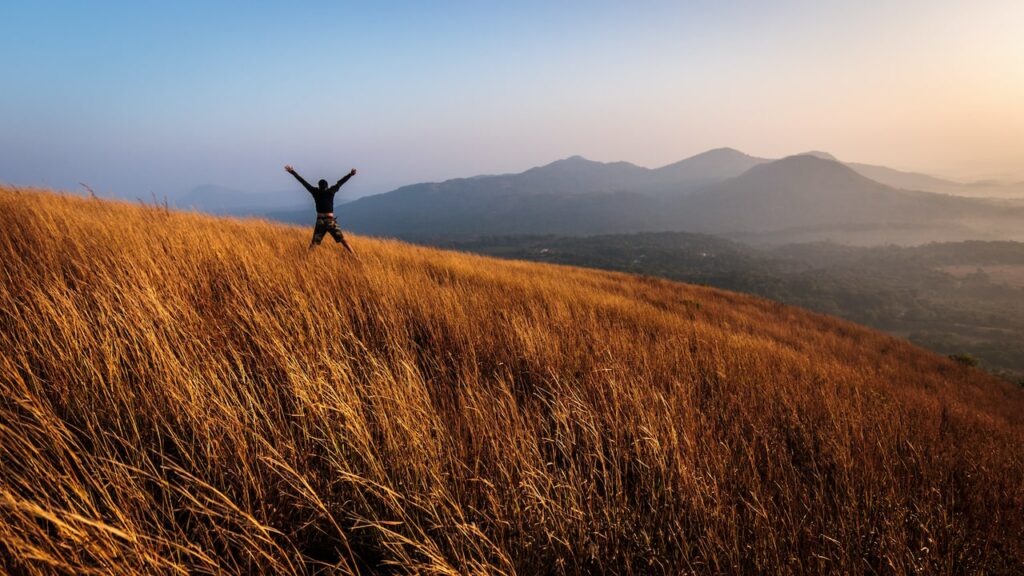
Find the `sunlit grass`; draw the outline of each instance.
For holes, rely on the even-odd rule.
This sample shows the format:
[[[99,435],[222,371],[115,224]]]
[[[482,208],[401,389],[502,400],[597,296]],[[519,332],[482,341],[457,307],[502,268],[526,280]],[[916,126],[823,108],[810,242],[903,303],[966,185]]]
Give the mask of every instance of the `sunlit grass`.
[[[506,573],[836,573],[1015,573],[1024,561],[1024,394],[991,377],[856,325],[750,297],[665,281],[571,268],[502,261],[359,237],[351,239],[358,261],[328,242],[307,256],[308,230],[257,221],[223,219],[48,193],[0,189],[0,566],[19,573]]]

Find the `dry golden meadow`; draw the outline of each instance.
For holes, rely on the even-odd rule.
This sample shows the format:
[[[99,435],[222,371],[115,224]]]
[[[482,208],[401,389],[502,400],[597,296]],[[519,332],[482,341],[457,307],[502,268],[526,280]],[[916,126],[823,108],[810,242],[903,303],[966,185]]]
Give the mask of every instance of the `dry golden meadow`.
[[[226,219],[44,192],[0,190],[0,568],[23,574],[253,573],[592,574],[1020,574],[1024,558],[1024,392],[985,374],[854,324],[719,290],[590,270],[502,261],[360,237],[351,240],[358,262],[329,242],[307,256],[309,230],[259,221]]]

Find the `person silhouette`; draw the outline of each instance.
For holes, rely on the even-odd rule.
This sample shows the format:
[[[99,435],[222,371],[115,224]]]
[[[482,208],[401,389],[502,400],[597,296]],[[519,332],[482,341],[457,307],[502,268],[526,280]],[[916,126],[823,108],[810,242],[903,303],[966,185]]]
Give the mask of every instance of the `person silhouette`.
[[[342,244],[347,251],[354,254],[344,237],[334,215],[334,197],[338,190],[358,172],[354,167],[349,173],[332,186],[328,187],[328,182],[323,179],[319,180],[318,187],[313,187],[295,171],[291,165],[286,165],[285,170],[297,179],[313,197],[317,213],[317,217],[312,239],[309,248],[311,250],[320,244],[325,234],[330,233],[336,242]]]

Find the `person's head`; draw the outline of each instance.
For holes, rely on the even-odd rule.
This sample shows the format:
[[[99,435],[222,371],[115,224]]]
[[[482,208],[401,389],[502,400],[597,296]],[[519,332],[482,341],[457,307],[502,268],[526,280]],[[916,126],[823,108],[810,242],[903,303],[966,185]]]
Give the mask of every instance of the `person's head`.
[[[328,186],[328,182],[324,179],[320,179],[318,183],[318,186],[321,191],[327,190]]]

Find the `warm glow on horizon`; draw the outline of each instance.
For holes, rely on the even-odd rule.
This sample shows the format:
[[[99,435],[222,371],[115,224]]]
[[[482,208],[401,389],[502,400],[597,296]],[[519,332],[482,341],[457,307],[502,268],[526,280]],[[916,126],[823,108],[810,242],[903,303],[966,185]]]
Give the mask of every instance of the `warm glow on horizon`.
[[[521,170],[574,154],[602,161],[624,160],[647,166],[663,165],[714,147],[729,146],[757,156],[777,157],[812,149],[825,150],[844,160],[881,164],[956,178],[1024,179],[1024,5],[1010,0],[916,2],[732,2],[624,6],[612,3],[527,3],[487,7],[477,4],[255,8],[240,12],[193,3],[158,9],[138,6],[76,7],[55,11],[33,5],[1,7],[3,61],[0,71],[16,89],[0,93],[0,181],[71,188],[81,181],[125,194],[176,193],[207,182],[255,190],[281,189],[280,165],[288,161],[327,174],[359,164],[365,177],[352,190],[359,195],[417,181]]]

